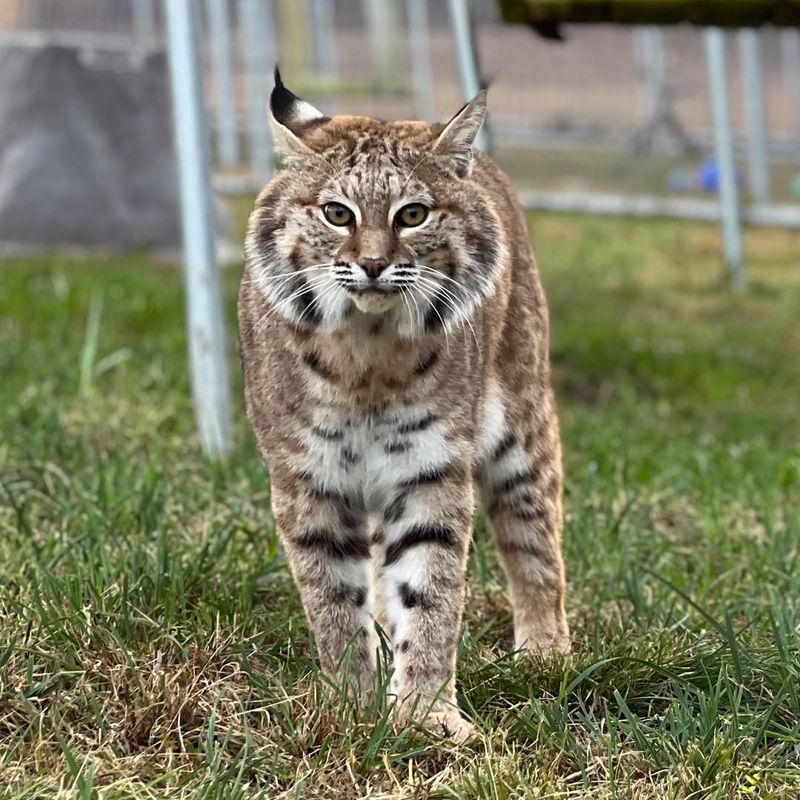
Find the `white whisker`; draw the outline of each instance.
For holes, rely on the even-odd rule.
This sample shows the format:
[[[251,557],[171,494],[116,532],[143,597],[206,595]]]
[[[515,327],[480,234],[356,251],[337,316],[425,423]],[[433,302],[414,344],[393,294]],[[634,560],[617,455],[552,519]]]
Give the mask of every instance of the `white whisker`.
[[[414,321],[412,315],[411,307],[408,300],[406,296],[406,292],[404,287],[399,287],[401,298],[407,310],[409,319],[409,326],[410,330],[414,325]]]
[[[482,349],[473,325],[468,315],[462,306],[463,302],[463,298],[458,297],[446,287],[425,276],[420,276],[418,281],[435,289],[444,302],[449,306],[453,313],[455,318],[465,323],[469,328],[476,345],[479,355],[482,354]]]
[[[325,268],[335,267],[333,262],[325,262],[318,264],[312,265],[288,272],[274,274],[264,275],[254,278],[254,281],[269,281],[291,276],[296,275],[304,274]]]
[[[273,306],[253,325],[252,331],[256,332],[260,331],[273,315],[279,311],[282,305],[288,305],[298,298],[309,292],[312,292],[321,285],[322,282],[330,278],[326,275],[321,275],[307,280],[304,286],[294,292],[287,297],[275,301]]]
[[[327,301],[330,297],[335,295],[337,291],[342,292],[344,291],[334,281],[329,278],[327,285],[324,285],[321,289],[315,296],[311,304],[311,308],[316,307],[325,319],[325,312],[323,306],[323,300]]]
[[[422,315],[420,310],[418,301],[413,291],[404,288],[400,290],[404,296],[408,296],[410,303],[413,307],[413,316],[409,323],[417,329],[422,329]]]
[[[466,291],[468,291],[465,285],[440,271],[433,268],[427,265],[415,262],[415,266],[428,274],[433,274],[459,286]],[[492,283],[479,275],[476,275],[477,279],[483,288],[483,292],[488,298],[492,293]]]
[[[461,311],[449,297],[441,293],[442,287],[432,282],[422,284],[429,287],[433,290],[435,298],[442,301],[447,308],[452,312],[454,320],[458,323],[465,320]],[[467,329],[462,324],[461,329],[466,343]],[[477,338],[473,330],[473,337],[479,350],[479,346]]]
[[[422,296],[428,303],[439,318],[440,320],[445,337],[446,347],[448,358],[450,354],[450,350],[447,326],[445,325],[444,321],[435,304],[428,295],[424,287],[421,287]]]

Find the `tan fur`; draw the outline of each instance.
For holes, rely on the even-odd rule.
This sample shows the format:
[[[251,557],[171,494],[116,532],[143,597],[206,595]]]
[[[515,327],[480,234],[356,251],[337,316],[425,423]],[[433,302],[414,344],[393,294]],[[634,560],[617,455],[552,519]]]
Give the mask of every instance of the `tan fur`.
[[[484,116],[484,98],[480,95],[446,127],[414,122],[385,123],[358,117],[308,119],[310,106],[303,105],[302,123],[297,99],[279,83],[273,95],[273,127],[287,165],[261,193],[251,218],[239,302],[239,323],[245,375],[247,415],[271,475],[273,507],[279,533],[326,671],[337,674],[347,653],[348,675],[366,698],[373,690],[377,641],[374,618],[393,640],[395,672],[392,684],[399,712],[423,718],[438,733],[464,738],[470,729],[455,707],[455,655],[462,608],[475,491],[483,501],[510,585],[517,647],[543,651],[568,648],[560,538],[562,524],[560,442],[549,373],[547,309],[522,214],[506,177],[488,157],[471,151],[471,142]],[[409,192],[430,199],[430,221],[425,228],[401,230],[388,219],[394,199]],[[343,232],[326,225],[319,207],[332,197],[356,207],[361,220]],[[375,285],[357,265],[366,257],[382,257],[389,265]],[[374,293],[380,314],[359,310]]]

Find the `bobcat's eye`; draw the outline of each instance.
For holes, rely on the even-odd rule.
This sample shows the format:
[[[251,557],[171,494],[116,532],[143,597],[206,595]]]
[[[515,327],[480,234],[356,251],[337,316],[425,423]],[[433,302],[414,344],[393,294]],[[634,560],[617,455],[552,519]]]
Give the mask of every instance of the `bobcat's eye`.
[[[323,209],[324,216],[332,225],[341,227],[349,225],[353,223],[355,218],[353,212],[343,204],[333,202],[324,204]]]
[[[420,203],[413,203],[405,206],[400,209],[395,216],[395,222],[398,226],[405,227],[416,227],[422,224],[427,218],[429,210],[426,206]]]

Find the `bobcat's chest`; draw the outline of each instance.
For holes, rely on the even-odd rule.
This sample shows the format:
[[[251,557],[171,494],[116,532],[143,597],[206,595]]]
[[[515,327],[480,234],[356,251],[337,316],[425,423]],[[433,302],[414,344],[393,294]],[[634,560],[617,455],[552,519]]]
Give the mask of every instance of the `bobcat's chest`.
[[[392,425],[380,417],[392,418],[387,409],[418,406],[435,392],[445,374],[446,365],[441,352],[442,343],[434,337],[408,341],[378,327],[376,322],[371,328],[362,323],[335,334],[313,336],[299,343],[298,360],[308,394],[321,404],[359,410],[375,424],[375,435],[383,436]]]
[[[432,407],[422,404],[388,411],[377,415],[343,412],[328,408],[320,408],[314,414],[314,423],[305,435],[305,470],[322,490],[360,498],[368,511],[379,511],[398,489],[424,480],[448,464],[459,447],[459,443],[452,435],[445,421],[439,419]]]

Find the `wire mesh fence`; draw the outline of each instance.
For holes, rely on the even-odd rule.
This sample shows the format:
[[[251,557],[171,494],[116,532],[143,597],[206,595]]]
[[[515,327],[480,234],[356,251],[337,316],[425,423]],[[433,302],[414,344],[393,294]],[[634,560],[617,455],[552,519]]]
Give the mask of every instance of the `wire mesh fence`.
[[[44,0],[0,0],[0,32],[34,32],[66,38],[70,34],[83,43],[106,46],[132,44],[163,29],[163,19],[159,2],[154,0]]]
[[[513,180],[527,207],[608,214],[664,215],[722,221],[725,260],[735,288],[745,287],[738,206],[750,222],[800,227],[800,38],[796,30],[743,30],[735,34],[688,28],[565,27],[566,42],[545,41],[524,27],[501,24],[490,0],[471,3],[475,26],[470,28],[465,0],[69,0],[0,0],[0,46],[25,39],[36,46],[72,47],[82,55],[79,73],[92,94],[103,82],[85,70],[142,71],[153,66],[152,52],[168,50],[177,146],[193,382],[199,429],[208,453],[219,456],[230,448],[227,378],[213,237],[215,227],[206,156],[210,137],[215,187],[220,191],[255,193],[274,168],[266,109],[273,65],[280,61],[291,88],[330,113],[354,113],[386,118],[448,119],[481,81],[491,83],[488,147]],[[135,119],[144,95],[123,88],[116,107],[126,120]],[[94,157],[94,139],[78,126],[89,165]],[[108,153],[124,158],[126,149],[109,141]],[[157,123],[155,149],[168,147]],[[131,208],[154,205],[136,194]],[[162,53],[159,81],[167,84]],[[99,113],[96,126],[109,121]],[[65,97],[56,97],[63,114]],[[128,57],[108,59],[109,52]]]
[[[591,195],[595,193],[696,198],[713,195],[718,187],[702,29],[688,28],[565,27],[566,42],[547,41],[525,27],[502,24],[490,0],[471,3],[481,78],[489,83],[493,153],[523,191]],[[265,109],[273,64],[279,60],[290,86],[329,113],[359,113],[385,117],[447,118],[463,100],[451,15],[444,0],[194,0],[201,21],[206,95],[218,186],[226,191],[254,190],[270,175],[272,160]],[[739,167],[737,177],[743,199],[788,203],[800,200],[800,34],[793,30],[763,29],[748,46],[736,32],[726,34],[730,118]],[[80,37],[85,46],[164,47],[164,6],[159,0],[0,0],[0,30]],[[753,137],[747,116],[762,114],[766,162],[759,179],[748,167],[748,145]],[[755,96],[757,109],[747,109]]]

